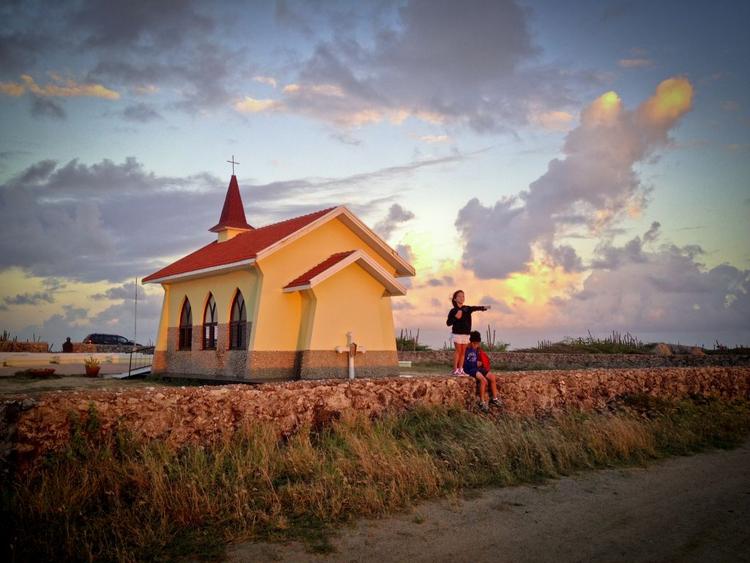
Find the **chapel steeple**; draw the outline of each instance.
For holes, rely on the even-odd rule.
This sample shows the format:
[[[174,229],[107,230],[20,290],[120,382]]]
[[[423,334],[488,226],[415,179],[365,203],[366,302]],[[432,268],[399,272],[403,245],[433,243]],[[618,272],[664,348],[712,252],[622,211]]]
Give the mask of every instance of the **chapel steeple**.
[[[239,163],[234,161],[234,155],[231,162],[233,166],[233,171],[226,195],[220,218],[219,223],[208,230],[218,233],[218,241],[223,242],[232,238],[238,234],[255,229],[247,223],[243,204],[240,193],[237,179],[234,173],[234,165]]]

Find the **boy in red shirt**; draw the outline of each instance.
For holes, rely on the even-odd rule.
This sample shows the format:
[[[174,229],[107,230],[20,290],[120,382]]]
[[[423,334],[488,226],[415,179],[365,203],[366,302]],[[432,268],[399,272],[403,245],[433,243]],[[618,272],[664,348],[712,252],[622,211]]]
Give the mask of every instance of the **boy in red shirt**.
[[[490,368],[490,361],[488,355],[481,349],[481,334],[477,331],[470,332],[469,346],[466,350],[464,360],[463,369],[466,375],[473,376],[477,381],[477,393],[479,396],[479,407],[484,413],[489,411],[487,386],[489,380],[492,397],[489,403],[500,408],[503,405],[498,396],[496,379],[495,375],[489,372]]]

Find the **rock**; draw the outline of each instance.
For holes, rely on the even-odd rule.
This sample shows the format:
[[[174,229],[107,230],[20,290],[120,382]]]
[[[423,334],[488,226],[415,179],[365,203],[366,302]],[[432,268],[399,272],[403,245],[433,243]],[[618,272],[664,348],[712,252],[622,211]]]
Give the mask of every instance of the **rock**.
[[[660,356],[672,356],[673,354],[671,348],[668,344],[664,343],[658,343],[654,348],[653,353]]]
[[[21,410],[27,410],[31,408],[37,404],[35,400],[30,398],[26,398],[21,401],[20,406]]]
[[[706,355],[703,349],[699,347],[695,346],[690,348],[689,354],[693,356],[704,356]]]

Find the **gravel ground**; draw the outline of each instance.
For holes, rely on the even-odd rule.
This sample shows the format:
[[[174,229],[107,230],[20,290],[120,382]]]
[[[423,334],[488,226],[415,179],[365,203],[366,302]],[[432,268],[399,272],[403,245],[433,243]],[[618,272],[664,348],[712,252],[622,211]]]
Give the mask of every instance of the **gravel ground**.
[[[332,542],[336,551],[328,555],[309,554],[300,543],[286,544],[246,543],[233,546],[228,551],[230,561],[411,562],[531,562],[544,561],[567,562],[638,562],[643,561],[750,562],[750,444],[749,440],[743,447],[730,451],[715,451],[690,457],[675,458],[643,468],[618,469],[584,473],[538,486],[525,486],[481,490],[474,498],[446,499],[424,503],[410,513],[375,521],[361,521],[351,528],[345,528]]]

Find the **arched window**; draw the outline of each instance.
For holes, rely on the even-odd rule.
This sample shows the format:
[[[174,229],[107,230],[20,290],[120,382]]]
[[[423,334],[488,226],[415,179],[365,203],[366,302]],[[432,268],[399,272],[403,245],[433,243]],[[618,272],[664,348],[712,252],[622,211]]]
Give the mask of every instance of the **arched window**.
[[[178,350],[190,350],[192,343],[192,316],[190,303],[188,298],[185,297],[180,315],[179,332],[179,341]]]
[[[213,295],[209,293],[209,297],[204,311],[203,326],[203,348],[207,350],[216,348],[217,317],[216,310],[216,304]]]
[[[241,292],[237,290],[232,306],[230,321],[230,349],[245,349],[247,346],[247,327],[245,303]]]

